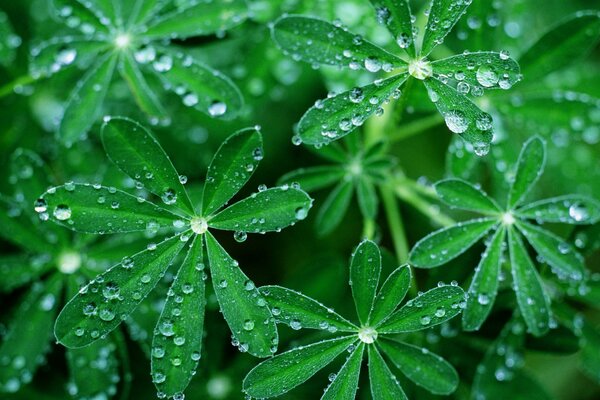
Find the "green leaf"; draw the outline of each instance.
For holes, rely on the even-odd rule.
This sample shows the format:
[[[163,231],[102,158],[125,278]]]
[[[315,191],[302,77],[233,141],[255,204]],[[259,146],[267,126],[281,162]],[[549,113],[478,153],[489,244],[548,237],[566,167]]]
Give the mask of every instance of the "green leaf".
[[[254,128],[249,128],[238,131],[227,138],[221,145],[215,154],[207,171],[207,176],[203,194],[202,207],[202,214],[206,216],[216,211],[229,201],[249,180],[263,156],[262,137],[259,131]]]
[[[0,391],[16,392],[23,383],[23,376],[33,375],[49,347],[52,325],[57,311],[56,302],[60,301],[61,285],[60,275],[56,274],[47,282],[34,284],[18,307],[6,334],[3,338],[0,348],[0,357],[3,361],[3,365],[0,369]]]
[[[18,204],[0,194],[0,236],[11,242],[16,244],[24,249],[41,253],[53,253],[55,250],[54,246],[47,240],[40,240],[40,235],[33,226],[30,216],[22,212]]]
[[[580,224],[593,224],[600,220],[600,203],[594,199],[574,194],[556,197],[534,202],[526,205],[515,211],[516,215],[522,218],[534,219],[541,223],[547,222],[556,223],[565,223],[577,225]]]
[[[70,96],[67,102],[58,132],[59,138],[67,144],[71,144],[76,140],[83,136],[90,128],[96,120],[102,109],[102,105],[112,79],[116,63],[118,59],[116,55],[109,54],[99,62],[97,67],[90,70],[77,84]]]
[[[536,251],[560,278],[578,281],[583,279],[585,271],[584,259],[575,249],[571,244],[555,235],[539,227],[530,224],[524,221],[519,221],[516,226]]]
[[[236,261],[231,258],[208,231],[205,235],[208,256],[214,289],[222,313],[229,326],[235,340],[239,343],[238,347],[242,351],[246,351],[257,357],[268,357],[274,353],[278,340],[278,335],[274,320],[265,300],[253,283],[239,268]]]
[[[459,382],[459,378],[455,369],[446,360],[424,348],[419,347],[404,343],[390,340],[381,340],[378,343],[382,350],[399,370],[411,380],[420,386],[435,394],[442,395],[449,395],[455,391]]]
[[[487,194],[480,189],[465,181],[457,179],[448,179],[440,181],[435,184],[435,189],[440,199],[451,207],[472,211],[476,211],[481,213],[495,215],[499,213],[500,209],[496,202],[490,198]]]
[[[30,282],[38,278],[50,270],[53,266],[51,258],[46,255],[36,256],[32,256],[24,254],[4,254],[0,256],[0,293],[4,293],[9,292]]]
[[[422,56],[427,56],[435,46],[443,42],[446,36],[465,12],[467,8],[471,3],[470,1],[448,0],[433,0],[429,14],[427,26],[425,30],[423,41],[420,52]]]
[[[11,183],[14,187],[15,191],[13,198],[22,200],[24,211],[34,213],[32,203],[41,193],[45,192],[49,185],[48,182],[51,175],[43,160],[35,153],[31,151],[19,148],[12,154],[10,163]]]
[[[188,213],[194,214],[194,209],[176,170],[171,161],[158,142],[149,131],[135,121],[124,118],[111,118],[102,125],[102,140],[106,153],[114,164],[133,179],[139,181],[151,192],[160,197],[167,206],[174,206]]]
[[[399,267],[391,273],[382,286],[375,300],[369,320],[371,325],[377,325],[394,311],[404,298],[410,286],[411,276],[411,271],[409,266],[406,264]]]
[[[521,313],[529,329],[534,336],[541,336],[548,331],[550,322],[550,301],[546,294],[541,280],[518,234],[512,229],[508,229],[508,238],[514,288]]]
[[[337,357],[349,348],[357,339],[355,335],[326,340],[306,346],[301,346],[278,355],[263,362],[250,371],[243,381],[243,389],[248,395],[259,398],[275,397],[285,393],[303,383],[330,363]]]
[[[505,227],[500,227],[494,234],[489,244],[486,248],[476,269],[475,273],[468,291],[467,305],[462,315],[462,320],[463,328],[468,331],[478,330],[489,314],[495,301],[498,289],[500,271],[505,245]]]
[[[381,333],[395,333],[416,331],[426,329],[444,322],[459,314],[464,306],[465,296],[463,289],[457,286],[449,285],[437,287],[426,292],[409,301],[401,308],[384,321],[376,330]]]
[[[16,55],[16,49],[22,41],[14,32],[6,13],[0,10],[0,65],[7,66],[11,64],[14,60]]]
[[[426,236],[416,243],[411,250],[409,257],[410,263],[417,267],[424,268],[432,268],[446,263],[455,258],[466,251],[484,236],[488,232],[497,225],[497,220],[490,218],[480,218],[455,225],[447,228],[443,228]]]
[[[374,400],[402,400],[407,399],[398,380],[392,373],[375,346],[368,346],[368,364],[371,393]]]
[[[184,391],[195,373],[200,357],[203,333],[205,301],[205,287],[201,272],[197,270],[197,266],[203,263],[203,248],[202,237],[195,236],[185,259],[170,289],[168,297],[156,326],[152,346],[152,372],[153,380],[159,392],[164,392],[168,397]]]
[[[540,137],[536,136],[526,142],[520,154],[515,173],[515,177],[509,190],[507,203],[509,208],[513,208],[519,204],[537,181],[543,172],[546,160],[545,144]]]
[[[157,226],[172,227],[173,221],[178,220],[178,216],[145,200],[142,201],[137,197],[111,187],[87,184],[70,184],[52,188],[42,195],[41,200],[36,206],[45,214],[54,221],[76,231],[91,233],[110,233],[140,231],[148,230],[148,224],[159,224]]]
[[[360,322],[364,325],[368,323],[370,314],[372,310],[380,276],[381,270],[381,255],[378,246],[373,242],[369,240],[364,240],[358,246],[352,255],[350,270],[350,283],[357,312]]]
[[[290,172],[282,176],[278,181],[280,183],[298,183],[303,190],[310,192],[325,188],[342,180],[346,173],[343,168],[336,166],[316,166],[318,167],[301,168]]]
[[[360,343],[347,359],[342,367],[326,390],[320,400],[354,400],[356,396],[364,349],[364,343]]]
[[[489,146],[492,140],[493,133],[492,118],[489,114],[481,110],[464,95],[460,93],[455,89],[443,83],[435,78],[424,80],[430,98],[444,118],[447,126],[449,130],[460,135],[465,140],[472,144],[477,155],[485,155],[489,150]]]
[[[142,251],[130,257],[124,258],[122,262],[112,267],[91,281],[74,297],[67,303],[57,318],[54,330],[58,342],[70,348],[76,348],[83,347],[103,337],[116,328],[139,304],[153,289],[185,244],[178,235],[159,243],[155,248]]]
[[[157,55],[159,67],[153,67],[152,71],[163,81],[164,86],[180,96],[184,105],[191,107],[212,117],[227,120],[235,118],[240,112],[243,105],[243,98],[238,88],[227,76],[196,60],[186,53],[176,52],[168,48],[160,48]]]
[[[260,293],[265,297],[277,322],[289,325],[294,329],[314,329],[327,330],[331,332],[341,331],[344,332],[353,332],[358,329],[355,325],[341,316],[332,309],[301,293],[279,286],[264,286],[259,289]]]
[[[346,136],[360,125],[367,119],[378,112],[381,106],[397,93],[405,81],[407,74],[399,74],[383,80],[379,80],[371,84],[359,88],[355,88],[332,97],[319,101],[304,114],[298,125],[297,132],[303,143],[314,145],[323,145]]]
[[[128,53],[124,53],[119,64],[119,72],[122,77],[127,83],[130,90],[136,102],[142,111],[148,115],[152,121],[164,121],[168,117],[164,108],[157,97],[149,86],[133,57]]]
[[[440,74],[452,78],[457,81],[466,83],[472,87],[481,87],[484,89],[509,89],[520,80],[521,75],[519,65],[516,61],[502,53],[492,52],[473,52],[475,53],[461,54],[435,61],[431,63],[436,74]],[[458,79],[458,71],[461,72],[461,79]]]
[[[136,0],[136,1],[129,15],[129,19],[128,26],[138,26],[142,25],[155,16],[164,8],[172,2],[165,0]]]
[[[286,54],[290,54],[296,59],[300,59],[306,62],[347,67],[355,69],[363,68],[371,72],[377,72],[385,66],[385,70],[389,71],[407,65],[403,60],[361,37],[321,19],[301,16],[284,16],[275,22],[272,29],[273,40]]]
[[[383,23],[388,29],[393,36],[398,46],[404,50],[411,58],[415,58],[416,54],[415,47],[415,42],[413,32],[412,16],[409,1],[407,0],[370,0],[377,13],[378,22]]]
[[[600,39],[600,16],[598,11],[579,11],[553,27],[540,38],[520,57],[519,61],[522,67],[524,77],[529,81],[534,82],[554,71],[558,70],[580,59],[595,47]]]
[[[356,185],[357,196],[358,202],[362,215],[367,218],[374,219],[377,214],[378,200],[376,191],[374,185],[369,178],[362,177],[357,180]]]
[[[352,197],[353,185],[351,180],[344,180],[339,184],[337,185],[329,195],[319,210],[316,219],[316,225],[318,234],[324,236],[330,233],[338,226],[348,209]]]
[[[99,31],[104,34],[108,33],[109,28],[109,24],[102,21],[109,17],[112,21],[109,22],[115,23],[114,16],[111,12],[112,6],[105,8],[101,6],[109,1],[104,0],[87,2],[82,0],[50,0],[53,7],[53,13],[58,19],[62,19],[65,24],[71,28],[77,29],[83,33],[89,35],[90,31],[94,32]]]
[[[260,233],[272,231],[278,231],[305,218],[312,205],[312,200],[304,191],[286,186],[260,191],[222,210],[208,221],[209,227],[220,229],[247,232]]]
[[[186,7],[181,7],[156,19],[150,23],[147,30],[144,34],[145,37],[156,38],[173,38],[184,39],[188,37],[195,36],[208,35],[225,31],[239,24],[245,20],[248,12],[245,0],[226,0],[224,1],[201,2],[191,3]]]

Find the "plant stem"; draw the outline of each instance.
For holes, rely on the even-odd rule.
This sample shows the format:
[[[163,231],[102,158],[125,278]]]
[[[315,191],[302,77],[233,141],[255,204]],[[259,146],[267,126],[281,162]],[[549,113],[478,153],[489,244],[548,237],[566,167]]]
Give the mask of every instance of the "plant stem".
[[[393,242],[395,252],[399,263],[403,264],[407,262],[408,258],[408,248],[409,248],[405,232],[402,218],[398,208],[392,187],[385,185],[380,188],[382,200],[384,207]]]
[[[27,85],[32,83],[36,81],[36,79],[29,75],[23,75],[6,84],[0,88],[0,98],[4,97],[13,93],[17,87]]]
[[[372,240],[374,236],[375,230],[375,223],[373,219],[369,218],[364,218],[363,221],[363,237],[366,239]]]
[[[391,143],[403,140],[407,138],[415,135],[427,130],[433,127],[440,125],[445,119],[438,113],[436,113],[431,115],[411,122],[401,126],[397,129],[391,132],[388,136],[388,138]]]
[[[440,211],[439,208],[422,197],[409,185],[404,184],[404,179],[399,181],[395,181],[393,185],[394,193],[405,202],[411,205],[424,215],[434,222],[436,224],[442,227],[446,227],[454,225],[455,221]]]

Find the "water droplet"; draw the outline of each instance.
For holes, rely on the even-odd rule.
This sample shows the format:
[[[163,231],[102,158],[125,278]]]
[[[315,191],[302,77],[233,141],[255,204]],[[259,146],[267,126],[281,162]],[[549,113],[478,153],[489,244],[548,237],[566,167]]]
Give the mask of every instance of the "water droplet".
[[[116,299],[119,297],[120,293],[120,289],[118,285],[116,283],[112,282],[107,282],[109,283],[106,283],[102,290],[102,293],[104,297],[108,300]]]
[[[579,222],[586,220],[590,217],[588,211],[584,205],[580,203],[573,203],[569,208],[569,215],[574,221]]]
[[[47,204],[45,200],[46,199],[40,198],[36,200],[34,204],[34,210],[39,213],[42,213],[47,211]]]
[[[446,124],[450,130],[455,133],[461,133],[465,132],[468,128],[469,122],[462,111],[456,110],[452,110],[445,114],[444,116]]]
[[[209,115],[214,117],[221,116],[225,114],[227,110],[227,105],[224,103],[220,101],[214,101],[209,105],[208,110]]]
[[[483,65],[478,68],[476,74],[476,78],[479,84],[484,87],[492,87],[499,83],[499,77],[495,70],[491,66],[487,65]]]
[[[412,39],[409,35],[405,33],[401,33],[396,39],[396,42],[400,48],[404,49],[408,48],[411,44],[412,43]]]
[[[297,319],[294,319],[290,321],[290,327],[294,330],[300,330],[302,327],[301,321]]]
[[[362,89],[358,87],[355,87],[350,91],[349,96],[350,101],[354,103],[360,103],[364,98],[364,94]]]
[[[428,316],[422,316],[420,319],[420,321],[421,325],[425,326],[429,324],[431,322],[431,318]]]
[[[171,205],[175,204],[177,200],[177,196],[176,192],[172,189],[167,189],[161,196],[162,201],[166,204]]]
[[[247,238],[247,233],[243,231],[238,231],[234,232],[234,239],[238,242],[244,242]]]
[[[55,210],[54,210],[53,214],[55,218],[62,221],[71,218],[71,209],[66,205],[61,205],[63,204],[56,206]]]
[[[252,331],[253,330],[255,325],[254,321],[253,321],[249,319],[246,319],[243,325],[244,330],[248,331]]]
[[[377,72],[382,69],[382,65],[381,61],[373,57],[369,57],[365,59],[364,64],[366,70],[370,72]]]

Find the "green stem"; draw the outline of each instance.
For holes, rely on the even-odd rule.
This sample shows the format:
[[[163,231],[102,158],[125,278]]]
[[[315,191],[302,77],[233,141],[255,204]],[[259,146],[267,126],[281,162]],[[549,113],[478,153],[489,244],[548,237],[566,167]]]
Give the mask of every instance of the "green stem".
[[[363,221],[363,237],[366,239],[372,240],[374,236],[375,230],[375,223],[373,219],[369,218],[364,218]]]
[[[406,124],[402,125],[395,130],[391,132],[388,136],[389,141],[393,143],[393,142],[400,141],[405,139],[416,135],[429,129],[439,125],[445,120],[439,113],[436,113],[431,115],[411,122]]]
[[[441,212],[437,206],[420,196],[414,188],[406,184],[404,179],[394,181],[393,186],[395,195],[407,203],[411,205],[428,218],[441,227],[447,227],[457,224],[454,220]]]
[[[389,185],[385,185],[380,188],[382,200],[391,234],[395,252],[399,263],[402,264],[406,263],[408,259],[408,252],[409,248],[407,238],[405,233],[403,221],[392,189]]]
[[[0,98],[4,97],[13,93],[17,87],[27,85],[32,83],[38,80],[29,75],[23,75],[6,84],[0,88]]]

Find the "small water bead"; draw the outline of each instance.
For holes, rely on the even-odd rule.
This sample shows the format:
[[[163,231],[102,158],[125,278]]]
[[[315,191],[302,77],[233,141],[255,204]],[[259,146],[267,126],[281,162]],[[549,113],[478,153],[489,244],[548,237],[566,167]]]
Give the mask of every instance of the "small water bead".
[[[421,325],[425,326],[430,324],[431,320],[431,317],[427,316],[422,316],[420,319],[420,321]]]
[[[131,258],[126,256],[126,257],[123,258],[121,262],[121,266],[125,269],[130,269],[134,266],[134,262]]]
[[[372,57],[367,57],[364,62],[364,66],[367,71],[372,72],[377,72],[381,70],[382,66],[382,65],[381,61],[376,58]]]
[[[258,147],[254,149],[252,153],[253,158],[255,161],[259,161],[263,159],[264,155],[263,156],[263,151],[261,147]]]
[[[201,357],[201,353],[197,351],[194,351],[190,356],[193,361],[199,361]]]
[[[377,332],[374,328],[370,327],[363,327],[359,329],[358,334],[359,339],[364,343],[369,344],[370,344],[374,343],[378,336]]]
[[[182,362],[180,357],[173,357],[171,360],[171,364],[176,367],[181,365],[181,361]]]
[[[152,63],[152,66],[156,72],[167,72],[172,69],[173,64],[173,60],[170,56],[166,55],[161,55],[159,58]]]
[[[247,233],[243,231],[237,231],[235,232],[234,233],[234,237],[235,241],[240,243],[246,241],[247,237]]]
[[[177,195],[175,191],[174,190],[169,188],[170,189],[165,190],[161,196],[161,200],[166,204],[168,205],[172,205],[176,203],[177,199]]]
[[[486,131],[492,128],[493,120],[490,114],[486,113],[481,113],[476,119],[476,125],[477,129],[484,131]]]
[[[452,110],[444,115],[446,125],[452,132],[457,133],[462,133],[466,131],[469,126],[469,122],[463,112],[459,110]]]
[[[296,219],[300,220],[304,220],[307,217],[308,213],[308,209],[303,207],[301,207],[295,210],[295,215]]]
[[[68,205],[61,204],[61,205],[56,206],[55,210],[54,210],[53,214],[55,218],[61,221],[67,220],[67,219],[71,218],[72,213],[71,210]]]
[[[185,106],[191,107],[196,105],[199,101],[198,95],[194,93],[188,93],[183,96],[183,97],[182,101]]]
[[[43,213],[47,211],[47,203],[44,198],[40,198],[36,200],[34,204],[34,210],[38,213]]]
[[[487,65],[483,65],[478,68],[476,74],[476,78],[479,84],[484,87],[488,88],[497,85],[500,79],[496,72],[491,66]]]
[[[586,220],[590,217],[588,211],[584,205],[579,203],[575,203],[570,206],[568,211],[570,216],[574,221],[579,222]]]
[[[477,142],[473,144],[473,149],[474,153],[478,156],[484,156],[488,154],[490,149],[490,145],[486,143],[482,142]]]
[[[207,222],[204,218],[200,217],[195,217],[190,221],[190,226],[193,232],[197,234],[203,234],[208,230],[208,226]]]
[[[243,326],[244,330],[248,331],[252,331],[254,329],[255,325],[255,324],[253,320],[247,319],[246,321],[245,319]]]
[[[396,39],[396,42],[400,48],[405,49],[407,49],[412,43],[412,37],[405,33],[401,33]]]
[[[464,94],[468,94],[470,90],[470,86],[468,83],[464,82],[459,82],[457,85],[457,91],[460,93]]]
[[[174,329],[173,322],[169,320],[163,320],[159,325],[159,332],[164,336],[169,337],[174,335]]]
[[[161,346],[157,346],[152,348],[152,356],[156,358],[163,358],[165,354],[165,349]]]
[[[488,295],[484,293],[479,293],[477,296],[477,300],[480,305],[487,305],[490,303],[490,299]]]
[[[115,317],[115,312],[108,308],[101,308],[98,313],[98,316],[104,321],[108,322],[112,321]]]
[[[173,340],[174,344],[178,346],[182,346],[185,342],[186,341],[184,337],[182,336],[176,336]]]
[[[290,321],[290,327],[294,330],[299,330],[302,328],[302,324],[300,320],[296,319],[294,319]]]
[[[224,115],[227,111],[227,106],[224,102],[218,101],[213,101],[208,107],[208,114],[213,117],[216,117]]]
[[[349,96],[350,101],[354,103],[359,103],[363,101],[364,97],[365,97],[362,89],[358,87],[355,87],[350,91]]]
[[[144,283],[149,283],[151,280],[151,276],[148,274],[143,274],[140,279],[141,282]]]
[[[436,310],[435,315],[436,317],[441,318],[445,316],[446,314],[446,312],[444,308],[441,307]]]
[[[152,376],[154,384],[155,383],[162,383],[166,380],[166,376],[162,373],[160,372],[154,372]]]
[[[77,56],[77,52],[75,49],[71,48],[63,48],[59,50],[59,51],[56,55],[55,59],[58,65],[61,66],[66,66],[72,64],[75,60]]]
[[[117,299],[120,295],[120,288],[116,283],[112,282],[107,282],[109,283],[106,283],[102,290],[102,293],[105,299],[110,300]]]
[[[148,46],[142,46],[141,48],[134,53],[134,57],[135,61],[141,64],[146,64],[151,62],[155,60],[156,56],[156,51],[154,47]]]
[[[422,80],[429,78],[433,75],[433,68],[429,61],[425,59],[421,59],[419,60],[411,60],[408,66],[409,74],[417,79]]]
[[[152,251],[156,250],[157,246],[157,245],[158,244],[150,242],[152,243],[148,243],[147,248],[148,251]]]

